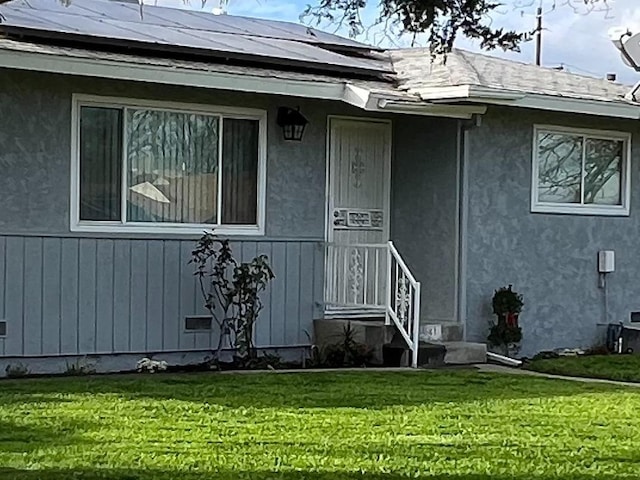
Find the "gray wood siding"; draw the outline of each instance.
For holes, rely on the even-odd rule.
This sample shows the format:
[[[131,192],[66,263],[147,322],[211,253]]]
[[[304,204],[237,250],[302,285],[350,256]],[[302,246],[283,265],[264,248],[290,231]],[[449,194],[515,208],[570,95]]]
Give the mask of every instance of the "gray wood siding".
[[[0,313],[7,322],[7,336],[0,339],[0,356],[29,356],[102,353],[122,353],[214,349],[217,345],[218,331],[193,333],[184,331],[184,316],[206,314],[193,266],[188,263],[195,242],[190,240],[145,240],[43,237],[39,236],[0,236]],[[322,317],[323,269],[323,249],[318,241],[261,240],[233,242],[234,254],[245,262],[260,253],[268,256],[276,277],[262,297],[264,306],[256,328],[256,345],[261,346],[291,346],[310,343],[306,333],[312,333],[312,319]]]

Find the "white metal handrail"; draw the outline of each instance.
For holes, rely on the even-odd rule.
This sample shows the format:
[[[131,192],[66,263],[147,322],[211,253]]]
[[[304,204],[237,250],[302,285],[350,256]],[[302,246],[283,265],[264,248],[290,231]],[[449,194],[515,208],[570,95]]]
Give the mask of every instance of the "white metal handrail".
[[[414,277],[391,240],[388,244],[388,266],[387,289],[390,293],[386,311],[387,322],[392,321],[400,332],[412,353],[412,367],[416,369],[418,361],[419,340],[421,284]]]
[[[379,311],[384,314],[387,325],[394,324],[412,352],[412,366],[417,368],[419,341],[420,300],[421,285],[415,278],[392,242],[384,244],[327,244],[327,265],[325,291],[325,301],[329,308],[342,308]]]

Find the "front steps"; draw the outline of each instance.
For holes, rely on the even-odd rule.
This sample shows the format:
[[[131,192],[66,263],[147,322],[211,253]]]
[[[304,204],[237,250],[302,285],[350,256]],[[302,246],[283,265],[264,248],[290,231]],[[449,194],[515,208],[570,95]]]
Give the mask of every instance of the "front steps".
[[[373,363],[377,365],[398,366],[410,366],[411,352],[407,347],[402,337],[393,325],[384,325],[384,318],[373,317],[369,318],[333,318],[314,320],[314,342],[318,347],[338,343],[344,338],[344,329],[349,325],[356,342],[369,346],[373,351]],[[418,366],[431,367],[447,365],[461,365],[481,363],[486,363],[486,345],[481,343],[462,342],[462,327],[458,324],[448,323],[439,325],[441,329],[434,329],[432,325],[422,325],[421,330]],[[440,330],[436,334],[441,333],[434,338],[434,330]]]
[[[445,364],[450,365],[463,365],[485,363],[487,362],[487,349],[486,344],[481,343],[461,342],[447,342],[443,344],[446,349],[446,354],[444,360]]]

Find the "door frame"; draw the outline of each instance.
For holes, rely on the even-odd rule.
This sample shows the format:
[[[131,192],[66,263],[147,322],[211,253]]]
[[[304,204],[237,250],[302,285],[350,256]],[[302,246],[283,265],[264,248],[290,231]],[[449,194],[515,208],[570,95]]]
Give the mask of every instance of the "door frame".
[[[333,240],[333,232],[332,223],[334,204],[332,195],[334,164],[335,160],[331,154],[332,122],[339,121],[380,124],[387,127],[389,136],[389,143],[387,147],[384,176],[386,179],[386,184],[384,187],[384,214],[383,221],[384,225],[383,234],[386,243],[390,238],[391,177],[391,166],[393,146],[393,131],[391,119],[350,116],[330,115],[327,117],[326,152],[326,181],[325,204],[326,208],[325,217],[325,243],[331,243]]]

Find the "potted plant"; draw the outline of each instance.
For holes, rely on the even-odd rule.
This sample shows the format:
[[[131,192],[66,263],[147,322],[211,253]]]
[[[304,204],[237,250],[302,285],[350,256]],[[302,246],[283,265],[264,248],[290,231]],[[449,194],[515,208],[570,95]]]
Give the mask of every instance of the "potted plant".
[[[517,352],[522,336],[522,331],[519,325],[519,316],[522,310],[524,304],[522,295],[512,290],[512,284],[507,287],[503,287],[495,291],[492,302],[493,312],[497,317],[497,321],[492,323],[488,338],[488,342],[491,347],[498,349],[500,353],[507,355]]]

